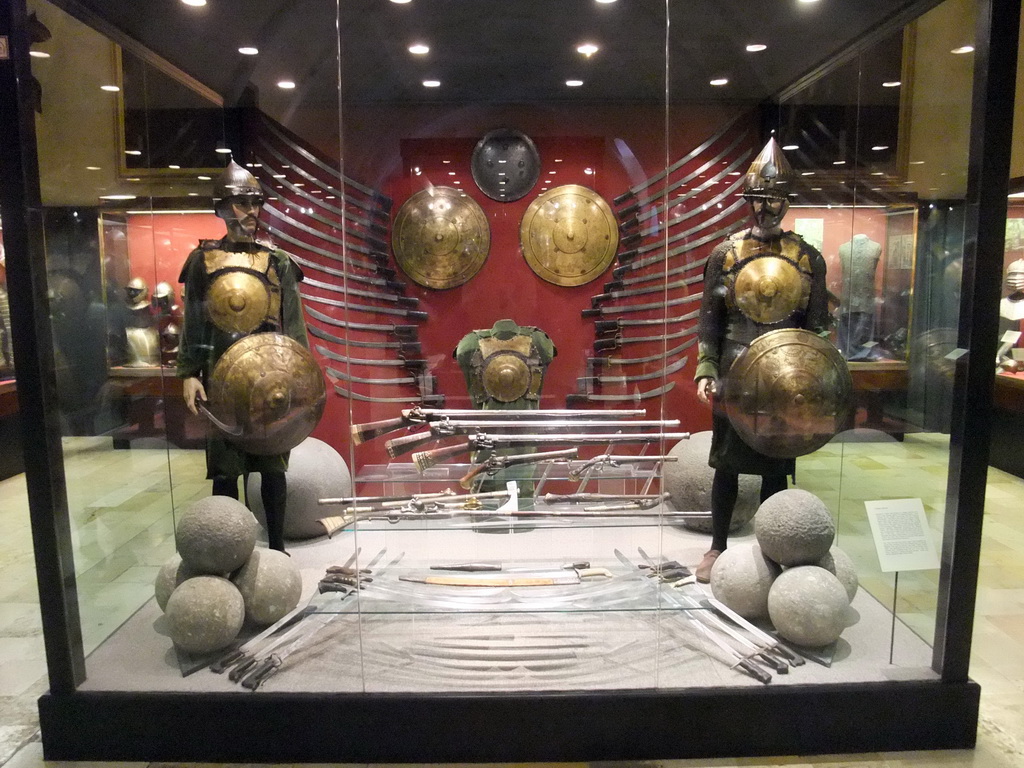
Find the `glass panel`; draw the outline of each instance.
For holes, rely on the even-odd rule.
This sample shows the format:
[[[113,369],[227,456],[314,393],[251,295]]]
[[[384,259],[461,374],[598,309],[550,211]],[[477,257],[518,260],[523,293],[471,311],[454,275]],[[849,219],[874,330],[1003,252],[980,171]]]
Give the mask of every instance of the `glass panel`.
[[[244,19],[219,5],[125,12],[116,44],[42,0],[31,4],[53,36],[36,69],[45,107],[39,123],[48,259],[67,467],[90,688],[243,691],[227,677],[197,673],[211,656],[186,647],[184,607],[165,617],[151,597],[157,573],[175,552],[174,528],[212,494],[240,494],[260,521],[256,558],[311,612],[278,647],[277,690],[356,691],[668,688],[754,684],[734,663],[765,639],[767,590],[759,580],[758,631],[714,619],[705,600],[728,591],[694,583],[692,572],[715,540],[708,510],[729,496],[735,429],[711,448],[712,410],[698,395],[698,357],[709,363],[710,313],[728,320],[717,354],[720,401],[744,389],[725,377],[730,355],[775,325],[800,325],[829,337],[852,374],[855,409],[840,437],[797,459],[796,486],[822,498],[863,586],[838,643],[803,650],[816,661],[774,679],[795,684],[886,679],[891,662],[928,678],[937,571],[891,573],[878,564],[864,501],[920,497],[936,546],[944,508],[951,378],[945,356],[955,346],[970,90],[970,55],[948,53],[973,26],[971,2],[950,0],[909,26],[847,51],[893,10],[881,0],[823,12],[808,4],[615,2],[247,3]],[[750,324],[739,315],[736,282],[724,276],[733,236],[752,225],[747,170],[771,135],[793,167],[785,253],[800,286],[794,310]],[[324,373],[326,404],[317,427],[283,459],[281,446],[318,407],[303,400],[304,352],[243,358],[217,384],[214,363],[276,330],[312,348],[311,380]],[[724,563],[755,541],[751,523],[762,486],[744,470]],[[162,583],[161,599],[197,569],[246,578],[193,560]],[[793,456],[780,450],[755,470],[781,483]],[[237,162],[235,194],[210,199],[228,159]],[[185,398],[202,378],[213,418],[193,413]],[[292,558],[262,555],[278,522]],[[249,623],[218,645],[245,640],[262,631],[249,597]],[[195,632],[219,634],[212,611],[195,620]],[[758,283],[765,301],[774,295],[771,275]],[[110,23],[104,3],[82,3]],[[246,219],[259,215],[255,245]],[[764,671],[790,662],[762,658]]]

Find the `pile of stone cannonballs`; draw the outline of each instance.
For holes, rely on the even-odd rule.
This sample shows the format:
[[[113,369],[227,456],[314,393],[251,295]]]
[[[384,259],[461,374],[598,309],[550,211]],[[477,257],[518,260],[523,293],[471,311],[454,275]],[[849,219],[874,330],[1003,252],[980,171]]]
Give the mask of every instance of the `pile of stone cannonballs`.
[[[724,550],[712,569],[710,586],[715,597],[749,620],[769,618],[781,638],[796,645],[821,648],[837,640],[846,625],[850,604],[857,592],[858,582],[852,560],[842,550],[832,546],[835,536],[835,523],[825,504],[815,495],[799,489],[788,489],[772,496],[760,505],[754,517],[756,543],[738,545]]]
[[[156,601],[164,613],[171,639],[179,649],[196,654],[211,653],[226,647],[234,641],[246,621],[256,626],[271,625],[294,608],[300,600],[302,585],[300,572],[287,554],[255,546],[259,526],[249,509],[239,501],[225,496],[211,496],[193,503],[179,519],[175,532],[178,553],[161,568],[155,583]]]

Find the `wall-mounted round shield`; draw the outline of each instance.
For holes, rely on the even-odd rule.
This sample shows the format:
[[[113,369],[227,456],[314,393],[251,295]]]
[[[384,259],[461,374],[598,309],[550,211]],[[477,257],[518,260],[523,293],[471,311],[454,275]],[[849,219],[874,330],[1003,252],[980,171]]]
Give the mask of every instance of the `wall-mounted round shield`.
[[[445,187],[432,187],[413,194],[399,209],[393,228],[392,244],[397,262],[403,271],[416,283],[429,288],[444,289],[464,284],[479,271],[488,255],[490,240],[490,231],[486,216],[480,206],[462,190]]]
[[[482,192],[490,198],[500,202],[509,202],[517,200],[529,193],[539,179],[540,171],[540,157],[535,145],[529,137],[516,130],[502,128],[490,131],[478,141],[471,158],[471,170],[474,181]]]
[[[223,436],[252,454],[271,455],[285,452],[296,446],[312,432],[322,416],[326,401],[326,387],[319,367],[309,351],[288,336],[274,333],[260,333],[244,337],[230,346],[218,360],[206,388],[209,400],[206,407],[219,422],[232,430]]]
[[[597,192],[580,185],[563,185],[543,193],[532,202],[523,217],[520,230],[521,248],[530,268],[546,281],[563,286],[575,286],[587,283],[601,276],[614,259],[618,244],[618,229],[614,215],[609,205]]]
[[[786,458],[802,456],[820,448],[845,427],[852,404],[853,383],[847,363],[833,344],[812,332],[801,329],[783,329],[767,333],[755,339],[731,366],[722,384],[719,397],[730,423],[748,445],[767,456]]]

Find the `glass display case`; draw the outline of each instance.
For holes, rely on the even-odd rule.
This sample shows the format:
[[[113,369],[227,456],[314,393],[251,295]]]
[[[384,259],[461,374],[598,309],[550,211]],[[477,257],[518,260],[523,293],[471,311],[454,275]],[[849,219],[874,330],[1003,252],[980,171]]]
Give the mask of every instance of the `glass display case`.
[[[958,448],[977,416],[956,404],[989,401],[970,364],[993,340],[974,338],[977,305],[993,224],[972,217],[983,187],[967,178],[1008,151],[1008,140],[976,138],[1003,108],[974,68],[998,70],[1005,55],[986,2],[741,3],[571,2],[214,2],[145,8],[130,2],[17,0],[2,19],[21,84],[0,125],[24,126],[34,93],[45,108],[20,138],[37,184],[3,181],[4,221],[23,210],[7,259],[26,321],[14,331],[48,379],[17,379],[45,426],[26,445],[52,687],[39,703],[47,758],[392,762],[617,759],[957,747],[973,744],[979,688],[966,676],[974,579],[969,555],[981,534],[967,490],[986,469]],[[782,372],[765,362],[747,381],[713,354],[717,301],[732,324],[754,323],[744,349],[772,333],[798,332]],[[784,428],[785,447],[753,448],[781,462],[737,472],[715,461],[725,430]],[[773,544],[768,490],[781,479],[783,514],[811,515],[824,532],[811,544]],[[783,380],[798,387],[783,404],[763,395]],[[197,550],[216,539],[221,559],[201,564]],[[737,485],[735,509],[720,494],[729,474]],[[811,579],[788,600],[776,584]]]

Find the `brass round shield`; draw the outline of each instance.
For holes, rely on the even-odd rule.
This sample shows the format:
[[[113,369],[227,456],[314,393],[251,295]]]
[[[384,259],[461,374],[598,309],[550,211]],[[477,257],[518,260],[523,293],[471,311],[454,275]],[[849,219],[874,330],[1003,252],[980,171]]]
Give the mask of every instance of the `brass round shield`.
[[[247,334],[256,329],[268,315],[270,304],[270,296],[266,287],[260,279],[254,275],[246,272],[233,270],[221,274],[214,280],[207,293],[207,310],[211,321],[219,328],[230,333]]]
[[[208,397],[207,408],[219,421],[232,428],[232,433],[224,433],[225,437],[249,453],[263,455],[284,453],[297,445],[311,433],[321,418],[326,402],[326,388],[320,369],[310,352],[290,337],[274,333],[260,333],[248,336],[232,344],[217,362],[206,388]]]
[[[540,158],[534,142],[526,135],[516,130],[501,128],[490,131],[476,144],[471,159],[471,173],[479,189],[490,198],[500,202],[511,202],[522,198],[532,190],[540,176]]]
[[[798,457],[817,450],[845,427],[852,404],[853,383],[847,364],[837,349],[826,339],[804,329],[782,329],[759,336],[740,355],[727,372],[719,397],[730,423],[748,445],[767,456],[786,458]]]
[[[531,269],[546,281],[563,286],[574,286],[586,284],[602,275],[614,259],[618,244],[618,228],[611,208],[601,196],[589,188],[579,185],[563,185],[550,190],[540,195],[530,204],[521,222],[520,233],[521,245],[524,256]]]
[[[791,316],[794,311],[803,304],[804,294],[810,289],[796,266],[787,259],[775,257],[754,258],[741,268],[736,277],[733,298],[737,308],[750,319],[761,324],[770,324],[782,321]]]
[[[512,402],[526,395],[531,383],[532,375],[527,362],[519,355],[509,352],[505,352],[493,356],[486,361],[482,374],[482,382],[486,393],[491,397],[502,402]]]
[[[480,206],[463,191],[445,187],[432,187],[413,194],[400,208],[395,220],[392,239],[396,261],[409,278],[418,284],[432,289],[446,289],[464,284],[479,271],[488,255],[490,240],[490,231],[486,216]]]

